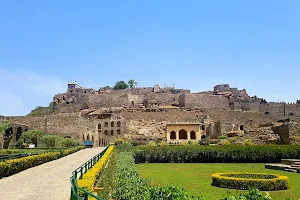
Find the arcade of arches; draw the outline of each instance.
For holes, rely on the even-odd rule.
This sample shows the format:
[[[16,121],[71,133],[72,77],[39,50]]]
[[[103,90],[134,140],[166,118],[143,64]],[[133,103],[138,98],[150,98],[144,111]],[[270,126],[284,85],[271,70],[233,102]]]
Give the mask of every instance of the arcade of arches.
[[[199,140],[201,139],[201,135],[200,124],[194,123],[173,123],[171,124],[167,124],[167,141],[172,142],[172,141],[191,140]]]
[[[101,138],[99,138],[99,144],[94,143],[97,142],[92,134],[92,136],[89,135],[91,134],[84,135],[83,133],[82,140],[84,141],[89,140],[87,141],[92,141],[94,146],[97,146],[104,147],[108,145],[109,145],[110,142],[109,139]]]

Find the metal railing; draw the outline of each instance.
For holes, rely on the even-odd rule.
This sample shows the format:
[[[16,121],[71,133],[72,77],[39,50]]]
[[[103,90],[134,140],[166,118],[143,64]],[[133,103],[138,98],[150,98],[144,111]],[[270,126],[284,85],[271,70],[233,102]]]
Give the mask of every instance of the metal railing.
[[[77,180],[81,179],[84,173],[85,173],[96,164],[105,153],[107,150],[109,146],[103,150],[103,151],[92,158],[86,162],[78,168],[72,172],[72,176],[70,177],[71,187],[71,193],[70,200],[88,200],[89,195],[90,196],[98,200],[103,200],[103,199],[82,188],[78,186]],[[81,191],[82,195],[79,194],[79,191]]]

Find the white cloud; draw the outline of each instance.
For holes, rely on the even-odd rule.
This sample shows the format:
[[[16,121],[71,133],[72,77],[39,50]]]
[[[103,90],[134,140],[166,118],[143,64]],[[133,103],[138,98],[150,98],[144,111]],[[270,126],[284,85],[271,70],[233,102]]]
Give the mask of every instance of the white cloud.
[[[24,115],[29,113],[33,109],[37,106],[41,105],[46,106],[50,103],[54,95],[60,92],[64,92],[66,89],[66,83],[62,80],[44,75],[37,74],[32,72],[21,70],[14,71],[0,68],[0,89],[1,93],[0,104],[0,115]]]

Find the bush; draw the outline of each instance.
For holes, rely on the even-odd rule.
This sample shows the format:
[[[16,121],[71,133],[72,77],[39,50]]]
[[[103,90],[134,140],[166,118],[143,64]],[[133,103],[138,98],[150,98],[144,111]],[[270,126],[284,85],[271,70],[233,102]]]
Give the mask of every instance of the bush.
[[[149,141],[148,144],[148,146],[156,146],[156,143],[153,141]]]
[[[257,189],[255,189],[251,188],[250,190],[249,188],[248,194],[238,194],[234,196],[227,197],[220,200],[272,200],[272,199],[269,193],[268,192],[262,193]]]
[[[17,173],[24,170],[41,164],[60,158],[61,153],[59,152],[49,152],[51,153],[47,153],[36,155],[20,158],[17,159],[7,160],[3,162],[0,162],[0,178],[9,176],[13,174]]]
[[[70,138],[63,138],[59,140],[59,146],[65,148],[73,147],[75,146],[79,146],[80,144],[80,142],[74,139]]]
[[[250,188],[256,188],[260,190],[266,191],[277,190],[286,190],[288,187],[288,178],[289,177],[272,174],[254,173],[216,173],[212,175],[212,185],[215,186],[225,188],[236,189],[247,190]]]
[[[62,151],[44,153],[36,155],[29,156],[21,158],[13,159],[0,162],[0,178],[9,176],[19,172],[27,169],[59,158],[68,155],[84,148],[84,147],[80,146],[82,147],[78,147]]]
[[[162,141],[160,144],[160,146],[167,146],[169,144],[165,141]]]
[[[44,135],[41,139],[41,146],[43,146],[47,148],[53,148],[57,146],[59,142],[59,140],[62,139],[58,136],[56,135]]]
[[[229,140],[227,139],[225,139],[221,141],[221,144],[227,146],[231,144]]]
[[[221,135],[220,137],[219,135],[219,139],[225,139],[229,138],[225,135]]]
[[[186,141],[182,141],[181,144],[181,145],[186,146],[190,144]]]
[[[218,146],[214,146],[190,145],[188,146],[156,146],[152,147],[144,146],[134,147],[134,157],[136,163],[173,163],[171,162],[178,163],[277,163],[281,162],[281,159],[300,159],[300,145],[240,145]]]
[[[253,145],[254,144],[252,140],[251,139],[247,139],[244,141],[244,145]]]

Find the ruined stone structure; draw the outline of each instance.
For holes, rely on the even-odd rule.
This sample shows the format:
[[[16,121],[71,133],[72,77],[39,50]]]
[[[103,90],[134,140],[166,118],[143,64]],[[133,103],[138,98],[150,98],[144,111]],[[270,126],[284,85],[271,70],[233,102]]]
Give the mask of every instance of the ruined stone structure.
[[[97,146],[105,146],[110,142],[119,137],[136,140],[155,140],[155,139],[172,141],[191,140],[200,140],[206,138],[218,139],[222,134],[230,137],[247,135],[258,139],[258,143],[266,138],[275,138],[276,133],[272,129],[273,123],[283,118],[290,118],[295,123],[300,122],[300,100],[293,104],[267,102],[264,98],[250,97],[245,89],[230,88],[228,84],[219,85],[215,86],[213,91],[207,91],[196,93],[192,93],[188,90],[169,87],[160,88],[158,84],[153,87],[127,89],[123,90],[113,90],[106,88],[95,89],[82,87],[76,83],[69,83],[66,93],[55,95],[49,107],[52,111],[51,115],[32,117],[27,116],[13,117],[2,117],[0,120],[7,120],[20,125],[22,132],[31,129],[39,129],[48,133],[71,137],[81,141],[90,140]],[[298,134],[298,125],[293,125],[291,130],[294,136]],[[180,138],[180,130],[186,131],[186,136]],[[14,128],[15,140],[18,135],[18,128]]]

